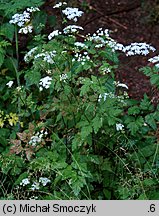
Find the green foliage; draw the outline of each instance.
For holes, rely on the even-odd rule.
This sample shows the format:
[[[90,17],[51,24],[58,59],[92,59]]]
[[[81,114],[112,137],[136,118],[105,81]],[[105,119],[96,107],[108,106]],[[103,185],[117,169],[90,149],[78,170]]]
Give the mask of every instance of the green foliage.
[[[43,0],[27,0],[23,1],[13,0],[0,0],[0,14],[3,15],[11,17],[10,16],[10,15],[15,14],[17,11],[25,9],[27,7],[37,7],[41,6],[44,2]]]

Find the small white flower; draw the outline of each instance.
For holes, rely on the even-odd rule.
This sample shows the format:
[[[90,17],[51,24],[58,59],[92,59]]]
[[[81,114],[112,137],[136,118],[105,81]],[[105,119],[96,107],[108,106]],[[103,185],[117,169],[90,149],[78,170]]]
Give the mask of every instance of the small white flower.
[[[14,82],[13,81],[9,81],[6,85],[9,87],[7,88],[11,88]]]
[[[66,74],[61,74],[60,77],[60,81],[64,81],[64,83],[67,78],[68,80],[68,75]]]
[[[53,8],[59,8],[64,5],[68,5],[67,4],[66,2],[60,2],[56,4]]]
[[[39,86],[40,85],[41,86],[40,91],[44,90],[43,89],[43,88],[48,89],[49,88],[51,84],[52,78],[48,76],[45,77],[41,79],[40,80]]]
[[[52,181],[49,179],[44,177],[40,177],[39,180],[40,184],[41,182],[43,186],[46,186],[48,182],[49,183]]]
[[[21,91],[23,86],[19,86],[15,89],[19,92]]]
[[[105,94],[100,94],[98,98],[98,102],[102,101],[100,100],[103,99],[105,101],[106,100],[108,95],[110,94],[107,93],[103,93]]]
[[[23,186],[30,184],[30,182],[28,178],[24,178],[26,179],[23,179],[21,183],[19,184]]]
[[[30,190],[31,189],[32,191],[39,190],[40,186],[39,183],[34,181],[33,185],[32,183]]]
[[[116,126],[116,130],[118,131],[123,130],[124,126],[123,124],[119,123],[117,123]]]
[[[118,87],[122,87],[128,89],[128,86],[126,84],[117,82],[115,80],[114,84]]]
[[[30,7],[32,8],[27,8],[26,10],[31,13],[36,11],[40,11],[40,9],[36,7]]]

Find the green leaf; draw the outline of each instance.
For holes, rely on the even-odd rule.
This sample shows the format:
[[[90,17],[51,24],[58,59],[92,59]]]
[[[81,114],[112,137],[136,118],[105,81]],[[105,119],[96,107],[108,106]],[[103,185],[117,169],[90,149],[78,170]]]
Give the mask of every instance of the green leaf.
[[[153,74],[150,79],[150,81],[152,85],[156,85],[159,86],[159,75],[157,74]]]
[[[0,35],[3,35],[4,36],[11,41],[13,40],[14,34],[14,26],[9,24],[10,23],[6,23],[2,25],[1,24],[0,31]]]
[[[57,19],[56,21],[56,16],[51,15],[51,16],[48,17],[48,22],[50,26],[50,27],[54,27],[56,25]]]
[[[74,182],[74,179],[71,185],[72,188],[75,195],[76,196],[78,196],[83,187],[86,183],[85,178],[80,176],[77,176],[77,178]]]
[[[144,122],[143,117],[140,116],[135,119],[133,120],[135,121],[133,121],[129,123],[128,123],[127,127],[128,127],[132,135],[135,135],[139,130],[140,132],[140,128],[143,126]]]
[[[113,172],[111,165],[110,159],[106,158],[106,160],[105,158],[102,164],[101,169],[102,171],[106,171]]]
[[[78,149],[82,144],[80,136],[77,134],[74,138],[72,142],[72,146],[71,144],[72,148],[72,151],[74,151]]]
[[[103,122],[103,121],[102,117],[97,116],[92,120],[92,124],[95,134],[96,134],[102,126]]]
[[[130,107],[128,110],[128,114],[131,115],[135,115],[140,113],[140,108],[137,106],[133,106],[134,107]]]
[[[13,0],[1,0],[0,3],[0,10],[4,12],[2,13],[6,16],[8,15],[9,17],[17,12],[17,11],[22,10],[23,10],[28,7],[37,7],[41,6],[44,2],[43,0],[27,0],[23,1]]]
[[[92,126],[88,125],[90,126],[82,127],[81,132],[81,138],[84,139],[91,133],[92,133],[93,129],[92,130]]]
[[[4,61],[5,55],[5,50],[4,49],[0,47],[0,67],[1,67]]]
[[[30,71],[26,71],[25,79],[27,84],[27,86],[34,85],[32,84],[39,85],[39,83],[41,76],[40,72],[37,70],[28,70]]]
[[[139,153],[145,157],[150,157],[150,156],[155,154],[156,146],[157,148],[156,144],[153,144],[146,146],[141,149],[140,149]]]
[[[41,29],[44,29],[46,23],[47,17],[47,16],[46,12],[42,11],[38,12],[36,12],[34,16],[34,18],[32,22],[32,25],[33,23],[35,33],[38,34],[43,30]]]
[[[152,186],[156,185],[156,181],[153,179],[144,179],[143,184],[145,186]]]
[[[19,185],[22,181],[23,179],[28,178],[28,174],[29,173],[25,172],[21,174],[20,175],[16,181],[15,181],[14,185]]]
[[[110,200],[111,198],[111,191],[106,189],[104,189],[103,192],[105,196],[106,201],[107,200]]]
[[[157,125],[154,118],[153,114],[150,114],[146,116],[145,119],[146,123],[152,127],[154,131],[155,130],[157,129]]]

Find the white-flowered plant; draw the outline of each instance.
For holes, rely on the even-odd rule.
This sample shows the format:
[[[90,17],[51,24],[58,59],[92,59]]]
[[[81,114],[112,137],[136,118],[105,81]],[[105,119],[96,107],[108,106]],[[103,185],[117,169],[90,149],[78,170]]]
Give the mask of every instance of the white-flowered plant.
[[[7,88],[11,88],[14,82],[13,81],[9,81],[6,85],[9,87]]]
[[[68,75],[66,74],[61,74],[60,77],[60,81],[66,82],[67,78],[68,80]]]
[[[35,47],[33,48],[27,53],[26,54],[24,57],[24,61],[26,62],[29,62],[30,59],[33,58],[33,57],[35,53],[38,48],[39,47]]]
[[[145,55],[145,56],[149,54],[150,51],[154,51],[153,52],[157,50],[152,46],[148,44],[144,43],[131,43],[130,45],[126,46],[123,48],[123,52],[125,52],[127,56],[140,55]]]
[[[45,77],[41,79],[40,80],[39,84],[40,86],[39,90],[42,91],[44,88],[47,89],[49,88],[51,84],[52,78],[48,76]]]
[[[57,36],[61,34],[63,34],[58,30],[54,30],[53,32],[48,35],[48,39],[50,40],[56,36]]]
[[[24,178],[26,179],[23,179],[21,183],[20,184],[20,185],[25,186],[29,184],[30,184],[30,180],[28,178]]]
[[[77,8],[68,7],[63,10],[62,11],[63,14],[66,15],[67,19],[72,20],[76,22],[77,22],[78,19],[77,18],[81,17],[83,13],[83,11],[81,11]]]
[[[152,58],[148,59],[148,61],[154,64],[155,64],[155,66],[159,68],[159,55],[156,56],[155,56]]]
[[[122,87],[128,89],[128,86],[126,84],[122,83],[121,84],[118,80],[117,83],[115,80],[114,83],[116,86],[117,87]]]
[[[57,4],[52,7],[54,8],[59,8],[65,5],[67,5],[67,3],[65,2],[61,2],[57,3]]]
[[[73,57],[72,62],[78,61],[76,62],[81,62],[82,65],[84,65],[86,61],[92,62],[91,61],[91,59],[89,55],[88,56],[88,52],[85,51],[83,54],[77,52],[74,56],[74,59]]]
[[[51,180],[45,177],[40,177],[39,179],[39,183],[40,183],[44,186],[46,186],[49,182],[50,184]]]
[[[32,184],[30,189],[33,191],[41,189],[40,188],[40,184],[38,182],[34,181],[33,184]]]
[[[34,56],[34,59],[42,58],[40,59],[43,59],[41,60],[50,64],[54,64],[54,58],[56,55],[56,51],[54,50],[52,51],[48,51],[40,53]]]
[[[78,33],[80,29],[81,30],[85,30],[80,26],[74,25],[70,25],[66,27],[63,29],[64,34],[74,33]]]
[[[100,102],[103,98],[104,102],[106,100],[108,95],[110,94],[106,93],[103,93],[105,94],[100,94],[98,98],[98,102]]]
[[[30,12],[30,13],[38,11],[39,11],[41,10],[37,7],[29,7],[31,8],[27,8],[26,11]]]
[[[33,146],[36,146],[37,144],[42,142],[42,138],[46,135],[47,135],[47,131],[41,130],[42,131],[38,132],[30,138],[29,144]]]
[[[31,8],[27,8],[22,14],[18,14],[18,13],[12,16],[11,20],[8,22],[11,24],[16,24],[19,28],[20,26],[19,33],[25,33],[23,34],[32,33],[33,29],[33,27],[31,23],[31,16],[33,12],[40,11],[39,8],[35,7],[36,8],[32,7]]]
[[[116,126],[116,130],[118,131],[122,131],[124,129],[124,125],[120,123],[117,123]]]
[[[82,48],[87,49],[89,47],[87,45],[81,42],[76,42],[73,44],[77,47],[78,47]]]

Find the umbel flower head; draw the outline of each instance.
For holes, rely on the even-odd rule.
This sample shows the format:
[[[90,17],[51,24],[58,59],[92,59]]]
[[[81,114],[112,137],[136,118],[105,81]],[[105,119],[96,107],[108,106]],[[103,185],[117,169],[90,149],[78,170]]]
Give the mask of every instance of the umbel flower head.
[[[66,15],[67,17],[67,19],[72,20],[76,22],[77,22],[77,18],[82,16],[83,12],[84,11],[80,11],[78,8],[74,8],[68,7],[64,10],[62,10],[62,13]]]
[[[32,8],[28,8],[21,14],[17,13],[11,17],[13,18],[8,22],[11,24],[16,24],[19,28],[20,26],[19,33],[25,33],[23,34],[32,33],[33,27],[31,23],[31,13],[35,12],[36,11],[40,11],[39,8],[35,7],[30,7]]]

